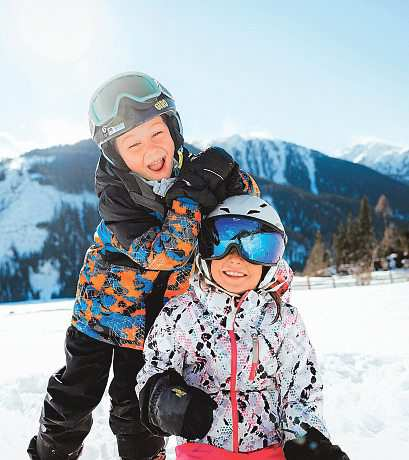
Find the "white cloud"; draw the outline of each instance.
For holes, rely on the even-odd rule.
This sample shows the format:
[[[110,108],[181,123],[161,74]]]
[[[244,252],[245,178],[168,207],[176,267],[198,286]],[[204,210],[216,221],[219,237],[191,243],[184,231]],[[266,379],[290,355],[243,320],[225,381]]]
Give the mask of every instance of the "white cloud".
[[[6,132],[0,132],[0,160],[6,158],[14,158],[23,153],[32,149],[36,147],[35,142],[17,140],[14,136]]]
[[[231,118],[225,118],[222,123],[221,128],[221,137],[229,137],[239,133],[239,127],[236,121]]]
[[[90,52],[98,43],[98,38],[102,32],[101,24],[107,15],[105,6],[97,0],[90,0],[86,2],[79,0],[73,0],[64,3],[51,0],[44,0],[34,3],[29,0],[23,0],[17,4],[12,5],[13,25],[16,29],[19,42],[18,44],[24,48],[24,53],[30,52],[35,56],[44,58],[54,63],[74,63],[83,56]]]
[[[397,142],[393,142],[389,140],[382,139],[378,137],[372,136],[357,136],[352,138],[351,146],[352,145],[354,145],[363,144],[363,145],[372,143],[377,144],[383,144],[388,145],[395,146],[399,148],[399,143]]]
[[[85,116],[84,119],[78,122],[59,119],[47,119],[39,121],[35,130],[38,139],[37,148],[43,148],[60,144],[71,144],[90,137],[87,120]]]
[[[0,132],[0,160],[6,158],[15,158],[22,154],[34,149],[39,149],[62,144],[72,144],[90,137],[86,118],[80,122],[73,122],[65,120],[46,120],[38,121],[34,127],[34,136],[31,140],[18,139],[14,134],[6,132]]]
[[[276,139],[270,131],[266,131],[262,130],[263,131],[253,131],[246,133],[243,134],[242,137],[247,138],[258,138],[270,140],[276,140]]]

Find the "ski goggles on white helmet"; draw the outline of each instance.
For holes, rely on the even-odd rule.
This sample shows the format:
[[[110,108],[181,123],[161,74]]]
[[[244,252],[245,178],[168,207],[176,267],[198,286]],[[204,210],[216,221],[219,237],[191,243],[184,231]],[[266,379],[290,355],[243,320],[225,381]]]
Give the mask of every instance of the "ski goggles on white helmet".
[[[206,260],[220,259],[227,255],[232,248],[236,248],[241,257],[251,263],[260,264],[269,266],[276,265],[282,258],[284,253],[286,241],[286,236],[282,231],[255,219],[239,216],[223,216],[208,220],[204,224],[200,240],[199,249],[201,257]]]
[[[92,138],[99,145],[156,116],[170,112],[176,112],[175,102],[170,92],[155,79],[145,74],[132,72],[117,76],[107,82],[98,89],[91,98],[89,109],[89,121]]]

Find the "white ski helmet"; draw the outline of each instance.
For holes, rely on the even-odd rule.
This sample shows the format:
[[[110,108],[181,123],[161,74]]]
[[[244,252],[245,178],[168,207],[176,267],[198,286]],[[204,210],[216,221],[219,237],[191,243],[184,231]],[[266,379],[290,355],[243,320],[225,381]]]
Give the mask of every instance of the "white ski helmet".
[[[264,200],[254,195],[236,195],[226,199],[215,208],[205,219],[208,220],[220,216],[224,216],[228,215],[233,216],[242,216],[249,217],[261,221],[274,230],[282,233],[286,244],[287,238],[283,224],[277,211],[268,203]]]
[[[234,224],[235,218],[261,222],[265,231],[280,235],[281,247],[277,254],[277,260],[273,263],[265,264],[262,262],[255,262],[265,265],[262,278],[257,288],[265,288],[274,281],[274,277],[283,254],[287,240],[287,236],[282,222],[278,213],[271,205],[261,198],[251,195],[236,195],[228,198],[216,207],[206,218],[203,224],[202,232],[199,238],[199,253],[196,258],[196,264],[200,272],[209,282],[213,283],[208,263],[208,259],[224,257],[226,253],[232,246],[240,246],[242,238],[238,237],[239,245],[235,236],[230,243],[222,244],[219,253],[209,258],[209,245],[213,244],[207,240],[209,237],[208,229],[219,217],[228,216],[234,219],[230,222]],[[252,262],[242,251],[238,247],[240,254],[246,259]],[[268,252],[268,246],[265,251]]]

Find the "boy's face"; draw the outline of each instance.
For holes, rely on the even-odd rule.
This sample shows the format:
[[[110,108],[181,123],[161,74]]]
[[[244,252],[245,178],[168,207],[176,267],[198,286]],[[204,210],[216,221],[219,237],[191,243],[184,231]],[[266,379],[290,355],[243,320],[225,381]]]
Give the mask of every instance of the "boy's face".
[[[136,127],[117,138],[115,143],[117,150],[130,170],[149,180],[158,180],[171,177],[173,165],[174,151],[174,143],[166,124],[160,116],[154,118]]]
[[[241,257],[235,249],[232,249],[224,258],[211,260],[211,273],[213,278],[216,283],[226,290],[233,293],[239,294],[249,290],[255,289],[260,281],[262,273],[262,265],[250,263]]]

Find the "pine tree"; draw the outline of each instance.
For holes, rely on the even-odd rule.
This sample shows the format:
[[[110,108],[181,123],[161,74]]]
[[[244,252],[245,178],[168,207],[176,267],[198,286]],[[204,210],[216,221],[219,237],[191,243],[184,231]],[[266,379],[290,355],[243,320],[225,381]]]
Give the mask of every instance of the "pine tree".
[[[401,235],[398,230],[394,223],[390,223],[385,229],[383,238],[380,244],[381,248],[380,252],[381,252],[382,256],[386,256],[393,252],[404,250],[404,247],[402,246]]]
[[[361,201],[359,214],[356,225],[357,229],[357,238],[356,257],[354,262],[360,264],[361,266],[371,270],[375,244],[374,231],[372,221],[371,212],[367,197],[365,196]]]
[[[386,228],[388,224],[389,220],[389,219],[392,215],[392,210],[390,206],[388,198],[383,194],[379,197],[375,210],[376,214],[382,217],[383,219],[384,224],[384,228]]]
[[[328,255],[324,245],[320,231],[317,231],[314,245],[307,260],[306,265],[304,270],[304,274],[308,276],[318,275],[324,269],[328,267]]]
[[[335,257],[335,262],[337,271],[341,265],[347,263],[347,252],[348,246],[347,233],[347,229],[345,224],[341,223],[338,227],[337,232],[333,236],[333,250]]]
[[[353,219],[351,213],[349,213],[346,224],[346,237],[345,258],[344,263],[348,264],[355,263],[358,257],[357,252],[358,254],[359,242],[359,233],[356,219]]]

